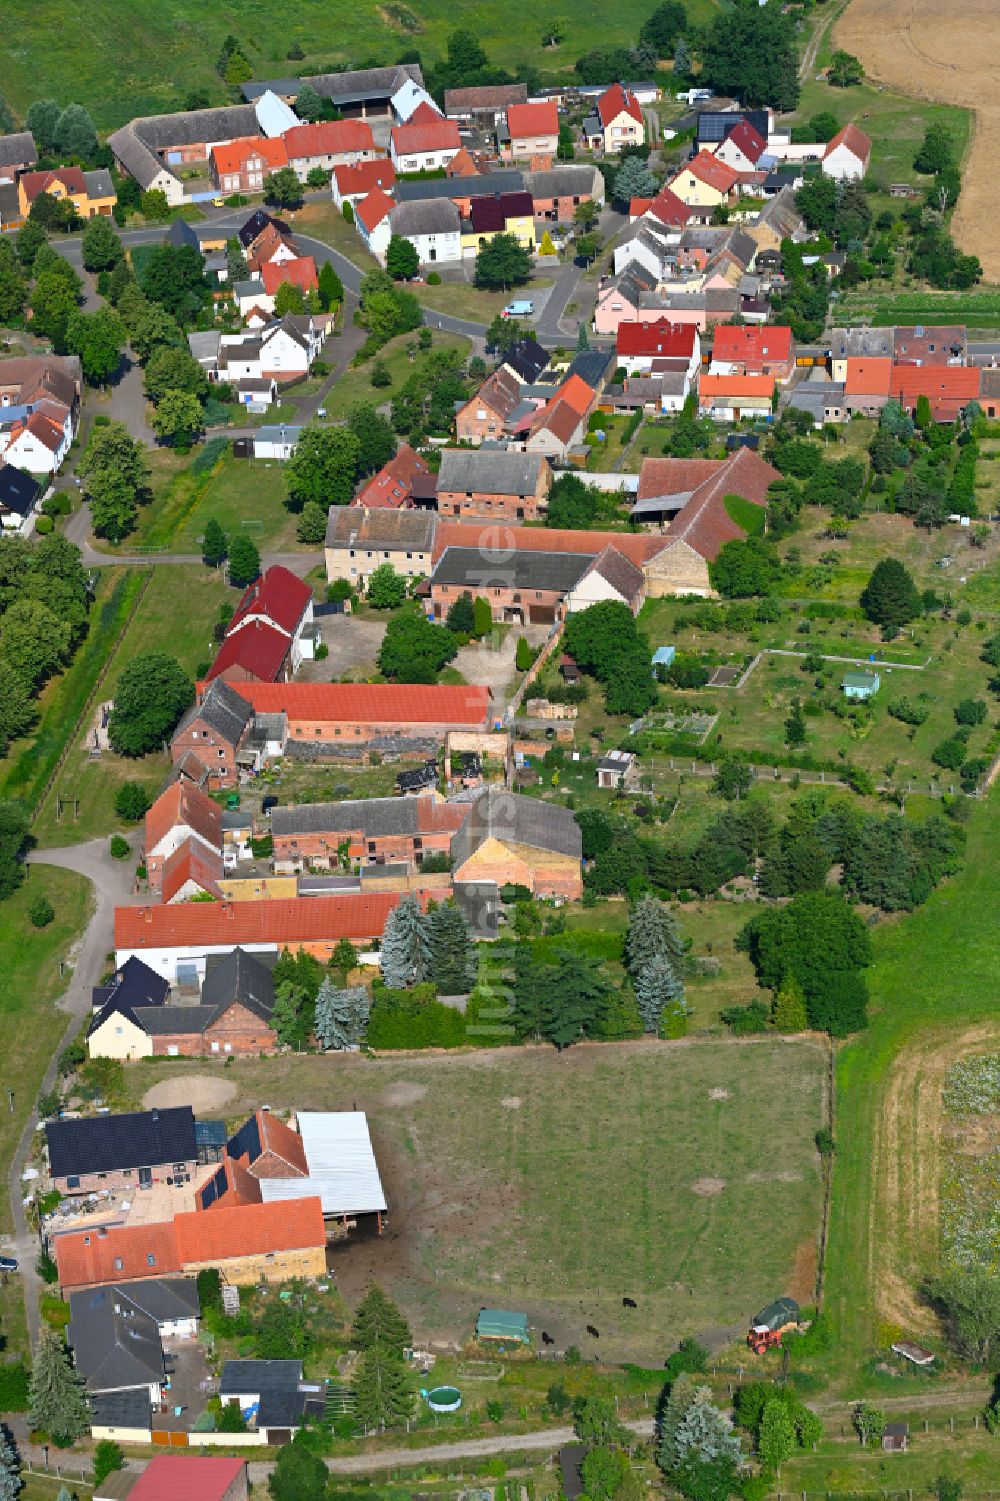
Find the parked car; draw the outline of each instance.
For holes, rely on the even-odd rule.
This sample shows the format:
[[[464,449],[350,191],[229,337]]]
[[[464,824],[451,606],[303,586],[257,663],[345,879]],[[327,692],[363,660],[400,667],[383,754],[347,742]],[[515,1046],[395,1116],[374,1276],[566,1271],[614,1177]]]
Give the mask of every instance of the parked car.
[[[17,1259],[3,1254],[0,1258],[0,1272],[13,1272],[18,1270],[18,1263]]]
[[[520,299],[510,302],[502,311],[502,318],[513,318],[524,317],[533,315],[535,310],[533,301],[526,299]]]
[[[268,815],[274,807],[278,805],[279,801],[278,797],[274,795],[266,795],[262,801],[262,815]]]

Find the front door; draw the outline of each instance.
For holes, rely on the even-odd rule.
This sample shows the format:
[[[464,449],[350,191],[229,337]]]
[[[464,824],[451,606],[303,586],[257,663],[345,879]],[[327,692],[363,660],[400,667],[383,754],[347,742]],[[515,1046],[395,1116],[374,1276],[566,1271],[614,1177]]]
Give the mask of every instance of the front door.
[[[152,1188],[152,1173],[150,1167],[140,1167],[138,1171],[139,1189]]]

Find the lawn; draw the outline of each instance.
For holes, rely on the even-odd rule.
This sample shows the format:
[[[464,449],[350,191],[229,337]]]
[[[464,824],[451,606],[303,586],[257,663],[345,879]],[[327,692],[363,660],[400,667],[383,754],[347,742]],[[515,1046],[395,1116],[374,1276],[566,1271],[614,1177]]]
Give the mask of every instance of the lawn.
[[[33,1105],[41,1079],[68,1021],[54,1004],[70,979],[59,977],[59,962],[67,959],[88,918],[92,893],[88,881],[72,872],[37,865],[19,890],[0,906],[0,962],[4,976],[0,1014],[0,1055],[3,1059],[3,1099],[0,1114],[0,1161],[10,1162],[28,1110]],[[39,894],[46,896],[55,910],[55,920],[39,930],[32,926],[26,914],[31,897]],[[6,1231],[11,1227],[9,1202],[6,1193],[0,1199],[0,1228]],[[7,1089],[14,1090],[14,1112],[8,1109]]]
[[[155,569],[134,617],[110,664],[101,688],[101,700],[112,697],[123,666],[140,654],[157,650],[170,652],[191,675],[215,654],[211,633],[222,603],[233,604],[237,596],[215,572],[196,566],[165,566]],[[158,791],[169,769],[168,757],[158,753],[134,762],[108,752],[92,760],[88,746],[90,723],[81,726],[49,798],[39,814],[34,831],[41,845],[54,846],[78,842],[109,833],[121,826],[113,807],[115,793],[123,780],[143,781],[150,793]],[[79,799],[79,812],[76,818],[64,803],[60,815],[60,797]]]
[[[477,288],[468,281],[445,281],[436,286],[416,282],[410,289],[427,309],[488,326],[496,315],[514,299],[525,297],[529,298],[552,286],[552,279],[547,277],[533,277],[529,283],[507,291],[490,291]]]
[[[204,86],[213,104],[229,103],[230,96],[214,67],[227,32],[237,35],[258,78],[314,73],[345,65],[354,67],[394,61],[403,51],[418,47],[426,60],[443,54],[448,36],[459,26],[474,24],[477,38],[497,65],[511,68],[528,58],[548,71],[568,72],[577,57],[595,47],[632,44],[652,8],[648,0],[626,0],[610,15],[593,1],[569,13],[551,0],[532,12],[528,25],[512,25],[510,9],[499,0],[457,10],[448,0],[426,0],[415,10],[403,4],[390,7],[336,0],[322,6],[297,0],[278,11],[260,7],[251,0],[235,0],[219,12],[192,0],[176,0],[167,8],[148,0],[97,0],[89,13],[87,47],[80,48],[58,0],[13,0],[6,18],[11,45],[5,47],[0,86],[20,117],[34,99],[50,95],[61,102],[78,101],[92,111],[99,127],[111,130],[134,116],[182,109],[187,90]],[[559,48],[541,50],[543,28],[559,16],[566,35]],[[693,0],[688,9],[694,23],[702,24],[715,10],[711,0]],[[289,49],[297,43],[305,57],[289,64]]]
[[[658,1364],[683,1333],[728,1327],[737,1332],[756,1308],[782,1290],[809,1301],[821,1194],[813,1137],[821,1122],[825,1049],[814,1041],[578,1045],[561,1055],[542,1047],[440,1057],[413,1055],[401,1060],[302,1057],[233,1064],[226,1073],[240,1093],[227,1109],[227,1120],[267,1099],[273,1108],[366,1109],[391,1207],[391,1234],[338,1256],[338,1283],[343,1291],[369,1274],[390,1285],[421,1337],[465,1337],[483,1303],[522,1308],[558,1342],[588,1344],[583,1325],[592,1321],[601,1331],[601,1354]],[[161,1068],[137,1066],[137,1090],[164,1076]],[[639,1321],[621,1307],[624,1294],[640,1302]]]
[[[973,809],[963,870],[906,920],[880,923],[874,931],[875,964],[869,975],[873,1003],[870,1028],[840,1051],[837,1069],[836,1154],[833,1202],[827,1270],[827,1307],[837,1334],[831,1362],[852,1395],[858,1395],[861,1363],[904,1319],[911,1338],[934,1337],[936,1321],[915,1299],[914,1288],[921,1275],[933,1270],[937,1260],[936,1212],[941,1150],[932,1125],[940,1109],[941,1055],[995,1049],[996,941],[990,918],[1000,899],[1000,879],[995,854],[1000,827],[1000,801],[995,791],[986,802]]]
[[[195,473],[191,459],[163,449],[150,455],[152,499],[139,511],[136,528],[119,551],[133,553],[147,549],[199,554],[207,520],[217,519],[229,537],[245,531],[260,548],[275,551],[294,551],[298,545],[295,533],[296,518],[286,508],[287,486],[284,467],[278,460],[237,460],[227,451],[210,471]]]
[[[374,358],[384,362],[390,376],[390,386],[374,387],[369,379],[375,359],[348,368],[326,396],[325,403],[328,417],[332,420],[344,420],[353,406],[363,402],[381,405],[389,402],[410,377],[423,367],[424,354],[412,356],[408,351],[416,345],[417,333],[409,333],[390,340]],[[471,352],[471,342],[464,337],[435,331],[432,336],[432,351],[454,351],[464,360]]]

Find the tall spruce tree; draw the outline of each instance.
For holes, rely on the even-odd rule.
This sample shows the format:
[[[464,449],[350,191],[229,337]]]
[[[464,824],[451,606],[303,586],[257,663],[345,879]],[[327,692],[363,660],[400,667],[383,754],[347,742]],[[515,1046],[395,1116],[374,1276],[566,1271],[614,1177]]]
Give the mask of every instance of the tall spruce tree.
[[[673,967],[678,979],[682,979],[685,949],[675,915],[657,896],[642,896],[629,915],[629,931],[625,943],[626,966],[635,983],[653,959],[666,959]]]
[[[49,1326],[44,1326],[35,1352],[29,1388],[29,1420],[33,1428],[45,1430],[55,1441],[71,1443],[86,1432],[91,1425],[83,1378],[71,1364],[68,1353],[57,1332]]]
[[[365,1037],[371,1001],[369,991],[363,986],[342,989],[335,986],[331,979],[327,978],[321,984],[316,1003],[314,1030],[321,1045],[329,1050],[342,1050],[360,1045]]]
[[[392,1349],[381,1343],[376,1343],[364,1351],[354,1385],[356,1403],[355,1418],[368,1430],[381,1430],[404,1421],[412,1413],[414,1397],[406,1370],[399,1355]]]
[[[658,1034],[665,1014],[684,1009],[684,987],[674,965],[666,954],[657,954],[638,972],[634,980],[636,998],[646,1033]]]
[[[0,1501],[17,1501],[18,1496],[24,1485],[16,1452],[9,1440],[4,1429],[0,1428]]]
[[[384,928],[380,956],[380,965],[384,982],[392,989],[400,989],[427,979],[430,972],[431,962],[428,927],[417,901],[412,895],[403,898],[389,916]]]
[[[430,978],[442,994],[451,995],[465,993],[475,981],[475,954],[465,918],[453,901],[448,901],[439,906],[425,919],[430,953]]]
[[[412,1343],[412,1335],[406,1319],[378,1284],[373,1284],[356,1310],[351,1338],[354,1345],[364,1351],[378,1344],[392,1351],[401,1358],[403,1349]]]

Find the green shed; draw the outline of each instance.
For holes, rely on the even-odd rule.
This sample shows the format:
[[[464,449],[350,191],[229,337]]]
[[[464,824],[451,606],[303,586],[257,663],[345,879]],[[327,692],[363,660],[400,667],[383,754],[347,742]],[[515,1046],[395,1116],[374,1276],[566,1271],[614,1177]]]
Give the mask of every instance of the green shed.
[[[522,1313],[490,1308],[482,1308],[477,1319],[476,1336],[480,1339],[530,1344],[527,1315]]]

